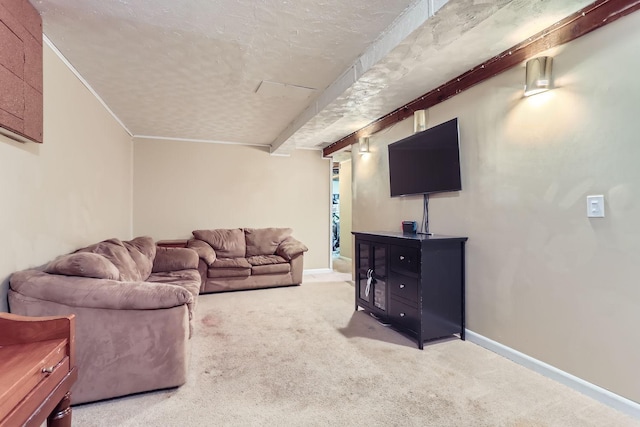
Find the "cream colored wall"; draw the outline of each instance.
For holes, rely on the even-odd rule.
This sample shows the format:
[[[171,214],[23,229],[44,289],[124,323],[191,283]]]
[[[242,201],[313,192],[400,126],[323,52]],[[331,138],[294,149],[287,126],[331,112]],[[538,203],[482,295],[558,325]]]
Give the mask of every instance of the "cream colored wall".
[[[340,162],[339,177],[340,211],[340,256],[352,259],[353,244],[351,230],[352,232],[352,173],[351,160]]]
[[[40,145],[34,143],[20,144],[3,137],[0,141],[0,198],[2,205],[0,212],[0,234],[2,241],[0,248],[0,311],[7,311],[6,296],[9,276],[12,272],[45,263],[57,256],[102,239],[113,237],[128,238],[131,234],[132,191],[131,186],[132,149],[131,138],[46,44],[44,50],[44,143]]]
[[[639,403],[640,385],[636,375],[640,349],[635,325],[640,324],[640,238],[640,156],[638,108],[640,56],[632,53],[640,51],[640,13],[635,13],[553,51],[556,90],[528,98],[521,98],[525,69],[518,66],[429,110],[429,127],[458,116],[461,136],[462,192],[432,196],[430,204],[431,231],[441,234],[468,236],[466,269],[467,327],[471,330]],[[372,154],[367,158],[353,155],[354,191],[353,230],[398,229],[401,219],[421,219],[421,197],[389,198],[387,144],[413,132],[409,119],[370,138]],[[606,218],[586,218],[586,195],[601,194],[605,195]]]
[[[290,157],[272,156],[264,147],[137,139],[134,143],[134,235],[151,235],[156,239],[186,238],[196,229],[248,227],[292,227],[294,236],[310,248],[305,257],[305,269],[329,268],[330,258],[330,230],[329,226],[331,190],[330,161],[322,158],[319,151],[295,150]]]

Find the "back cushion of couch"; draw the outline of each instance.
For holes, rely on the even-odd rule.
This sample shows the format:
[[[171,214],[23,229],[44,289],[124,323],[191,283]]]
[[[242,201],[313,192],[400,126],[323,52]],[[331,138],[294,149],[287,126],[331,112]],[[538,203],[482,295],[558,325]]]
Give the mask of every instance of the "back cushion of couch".
[[[59,257],[49,263],[45,268],[45,272],[52,274],[71,276],[87,277],[92,278],[118,280],[120,275],[116,266],[109,260],[100,254],[85,252],[78,252]]]
[[[103,256],[113,263],[119,271],[120,275],[119,280],[124,281],[138,281],[143,280],[136,263],[121,240],[115,238],[107,240],[98,243],[79,250],[76,252],[89,252],[99,254]]]
[[[277,246],[287,237],[290,236],[292,232],[292,228],[261,228],[257,229],[247,228],[245,230],[246,244],[246,255],[247,257],[259,255],[271,255],[275,254]]]
[[[201,230],[196,230],[192,232],[195,238],[207,242],[215,250],[217,258],[232,258],[245,257],[246,251],[245,236],[243,230],[238,228],[239,229],[223,229]]]
[[[146,280],[152,272],[153,264],[156,254],[156,245],[153,239],[147,236],[143,236],[141,237],[137,237],[130,241],[123,242],[129,253],[129,254],[136,264],[140,276],[140,280]]]

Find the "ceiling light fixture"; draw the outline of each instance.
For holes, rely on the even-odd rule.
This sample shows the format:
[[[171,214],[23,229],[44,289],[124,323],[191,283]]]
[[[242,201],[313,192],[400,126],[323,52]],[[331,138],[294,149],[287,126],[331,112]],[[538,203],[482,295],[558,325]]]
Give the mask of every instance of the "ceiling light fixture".
[[[552,57],[546,56],[534,58],[526,62],[526,72],[524,96],[529,96],[549,90],[552,86]]]

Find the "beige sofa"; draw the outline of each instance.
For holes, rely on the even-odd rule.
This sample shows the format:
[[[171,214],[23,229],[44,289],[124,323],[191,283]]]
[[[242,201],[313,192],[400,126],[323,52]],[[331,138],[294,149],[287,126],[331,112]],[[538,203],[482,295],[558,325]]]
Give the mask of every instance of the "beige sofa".
[[[301,284],[303,271],[303,254],[308,250],[306,246],[291,236],[292,230],[288,228],[237,228],[229,229],[196,230],[192,233],[194,237],[187,242],[187,247],[196,251],[200,258],[198,267],[201,277],[201,293],[206,293],[296,285]]]
[[[8,298],[11,312],[29,316],[76,315],[76,350],[79,379],[72,389],[72,403],[77,404],[145,391],[179,386],[186,382],[190,338],[194,311],[201,280],[197,269],[198,257],[194,251],[184,248],[158,248],[150,237],[139,237],[128,242],[115,239],[104,241],[61,257],[40,268],[16,272],[11,277]]]

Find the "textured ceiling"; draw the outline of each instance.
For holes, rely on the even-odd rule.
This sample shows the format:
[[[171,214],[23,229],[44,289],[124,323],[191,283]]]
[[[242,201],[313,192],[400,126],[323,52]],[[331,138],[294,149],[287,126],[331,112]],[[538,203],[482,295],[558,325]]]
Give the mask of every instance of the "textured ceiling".
[[[31,0],[43,17],[44,33],[134,136],[139,136],[271,145],[273,152],[285,154],[294,148],[322,148],[590,3],[578,0],[327,0],[117,0]]]
[[[400,43],[382,59],[361,74],[353,85],[322,107],[311,117],[295,124],[295,132],[278,139],[274,147],[287,152],[294,147],[315,147],[322,148],[396,109],[544,29],[589,4],[592,0],[513,0],[482,1],[474,0],[451,0],[433,16]]]

